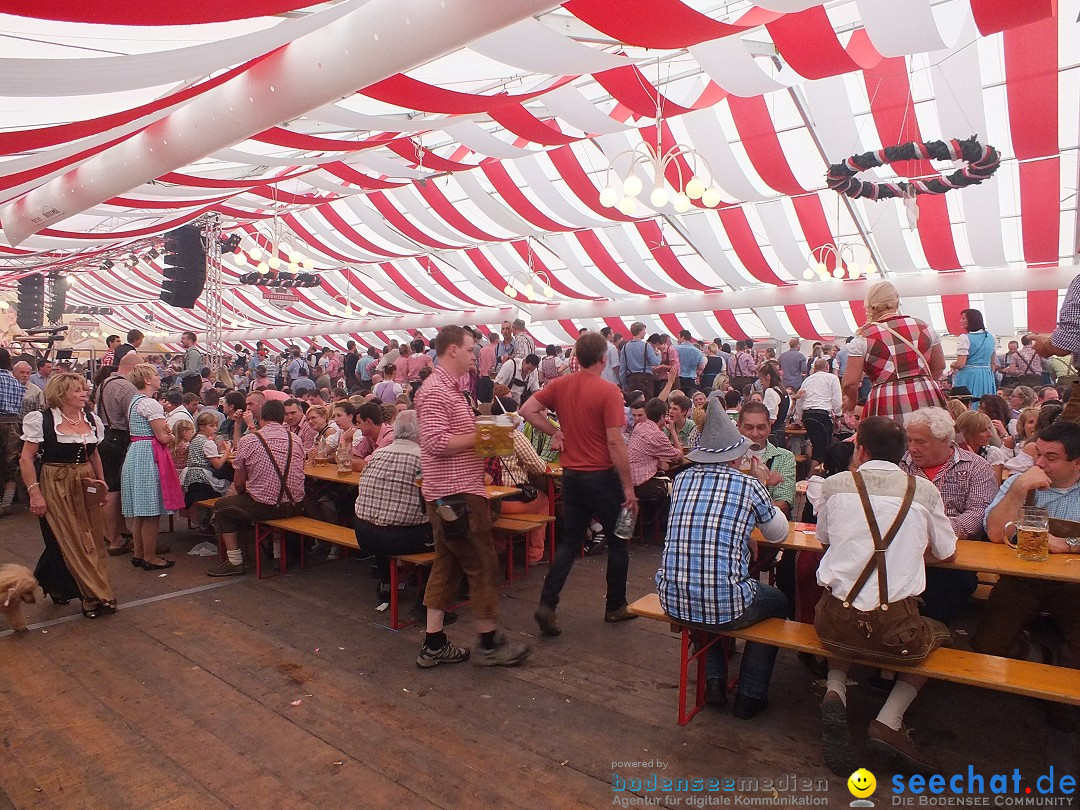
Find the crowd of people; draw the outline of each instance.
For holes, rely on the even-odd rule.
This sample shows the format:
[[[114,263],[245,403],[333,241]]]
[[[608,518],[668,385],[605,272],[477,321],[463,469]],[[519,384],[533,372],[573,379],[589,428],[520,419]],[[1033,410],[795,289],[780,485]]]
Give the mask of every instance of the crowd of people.
[[[924,556],[946,561],[960,538],[1005,542],[1006,526],[1026,503],[1044,506],[1061,521],[1080,521],[1080,425],[1064,404],[1075,368],[1064,358],[1080,349],[1080,305],[1064,311],[1054,336],[1027,335],[1000,354],[977,309],[962,312],[955,360],[947,367],[940,337],[924,322],[902,313],[894,287],[879,281],[866,296],[867,323],[844,342],[775,349],[657,334],[635,321],[627,335],[582,330],[572,347],[536,346],[523,321],[504,322],[498,332],[446,326],[434,338],[369,350],[290,346],[277,358],[261,343],[211,370],[193,332],[183,335],[183,353],[141,355],[142,332],[112,337],[93,382],[39,360],[36,372],[0,349],[0,447],[3,451],[1,514],[13,508],[16,462],[46,544],[36,574],[55,602],[79,598],[89,619],[112,613],[117,605],[105,561],[130,552],[134,566],[153,572],[174,565],[157,539],[161,516],[186,509],[204,531],[219,535],[227,556],[207,574],[231,577],[245,573],[243,534],[256,522],[302,514],[354,527],[359,547],[374,556],[380,603],[388,600],[390,556],[434,549],[436,556],[423,596],[425,633],[416,662],[421,668],[472,660],[484,666],[510,666],[525,660],[530,648],[498,633],[497,558],[491,527],[495,510],[547,513],[550,505],[540,480],[554,464],[561,468],[560,536],[553,559],[547,559],[542,528],[525,543],[530,564],[550,564],[534,617],[543,635],[558,636],[560,593],[581,550],[607,553],[605,623],[631,620],[626,591],[630,536],[615,529],[623,512],[640,513],[636,532],[664,539],[656,584],[666,613],[704,631],[722,632],[775,616],[815,623],[834,657],[824,666],[828,687],[822,714],[825,760],[838,774],[853,769],[845,716],[847,658],[862,657],[836,635],[834,597],[865,611],[922,596],[914,615],[924,655],[943,641],[977,586],[974,574],[923,565]],[[1008,656],[1029,620],[1048,610],[1074,649],[1080,649],[1080,586],[1003,577],[991,594],[972,644],[977,651]],[[923,682],[898,678],[869,733],[871,744],[925,769],[931,763],[906,732],[901,719]],[[765,710],[776,648],[746,644],[732,712],[747,720]],[[476,453],[476,415],[511,414],[516,425],[510,456],[485,458]],[[787,537],[789,520],[814,522],[827,552],[782,555],[764,546]],[[479,640],[474,651],[452,643],[445,632],[466,580]],[[335,458],[360,473],[359,488],[304,477],[305,462]],[[726,662],[718,646],[707,657],[707,701],[726,703]],[[876,556],[871,538],[889,543],[887,577],[860,571]],[[1050,553],[1080,553],[1080,524],[1076,536],[1051,535]],[[488,501],[485,486],[494,483],[518,488],[518,495],[499,503]],[[800,472],[807,481],[805,506],[795,494]],[[775,569],[776,587],[759,581],[765,569]],[[759,547],[749,535],[757,527],[767,543]],[[788,449],[793,436],[809,446]],[[209,512],[196,504],[218,498]]]

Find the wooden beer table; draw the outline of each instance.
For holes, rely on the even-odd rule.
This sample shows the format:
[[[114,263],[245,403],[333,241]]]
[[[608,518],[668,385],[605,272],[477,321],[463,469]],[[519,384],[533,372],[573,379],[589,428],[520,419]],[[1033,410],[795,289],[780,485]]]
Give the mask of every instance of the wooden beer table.
[[[352,486],[359,486],[360,473],[352,470],[346,474],[339,474],[336,464],[320,465],[309,463],[304,468],[305,476],[315,479],[335,483],[346,484]],[[486,487],[488,500],[498,500],[518,492],[517,487],[494,486],[490,485]]]
[[[1050,554],[1049,559],[1041,562],[1024,561],[1018,558],[1014,549],[1004,544],[967,540],[958,540],[956,558],[949,562],[928,562],[932,566],[953,569],[1080,583],[1080,555],[1068,554]],[[774,545],[788,550],[824,552],[824,548],[817,538],[813,527],[806,524],[790,523],[788,538],[779,544],[767,544],[757,530],[751,535],[764,545]]]

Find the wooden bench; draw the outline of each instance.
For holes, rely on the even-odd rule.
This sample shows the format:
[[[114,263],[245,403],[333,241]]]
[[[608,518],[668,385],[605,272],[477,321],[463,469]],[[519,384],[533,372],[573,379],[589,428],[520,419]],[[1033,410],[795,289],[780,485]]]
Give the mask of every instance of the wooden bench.
[[[432,565],[436,556],[435,552],[426,552],[413,554],[395,555],[390,556],[390,626],[394,631],[409,628],[418,622],[412,620],[402,624],[399,615],[399,569],[407,566],[416,568],[418,572],[418,591],[423,583],[424,570]]]
[[[359,550],[355,535],[352,528],[329,523],[302,516],[292,517],[255,523],[256,545],[255,553],[257,578],[262,579],[260,544],[275,530],[282,531],[326,542],[352,550]],[[283,547],[280,556],[280,569],[277,574],[286,573],[286,555]],[[300,546],[300,566],[304,568],[305,551],[303,542]]]
[[[912,667],[891,667],[894,671],[908,672],[933,679],[992,689],[1057,702],[1080,705],[1080,671],[1068,668],[998,657],[962,650],[938,648],[919,665]],[[661,609],[658,595],[653,593],[637,600],[628,607],[635,615],[668,623],[682,635],[682,657],[680,669],[679,725],[685,725],[704,705],[705,660],[703,654],[707,645],[700,646],[696,654],[690,655],[691,637],[711,635],[686,626],[666,615]],[[827,657],[828,653],[821,644],[812,625],[779,619],[769,619],[743,629],[725,632],[719,635]],[[686,697],[689,663],[697,659],[697,700],[693,710],[686,712]],[[874,662],[856,660],[855,663],[878,667]]]

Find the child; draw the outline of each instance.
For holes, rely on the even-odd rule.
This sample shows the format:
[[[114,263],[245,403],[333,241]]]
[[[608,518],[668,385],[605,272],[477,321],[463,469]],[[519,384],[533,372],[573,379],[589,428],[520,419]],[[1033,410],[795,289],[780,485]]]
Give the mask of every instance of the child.
[[[195,433],[195,425],[189,420],[185,419],[177,422],[173,429],[173,440],[171,451],[177,474],[181,474],[187,463],[190,442]]]
[[[181,485],[185,495],[185,502],[189,509],[197,501],[220,497],[228,490],[230,482],[214,474],[221,469],[227,461],[231,448],[229,441],[221,440],[220,444],[215,440],[217,428],[217,418],[211,413],[201,413],[197,419],[196,426],[198,433],[193,437],[187,450],[187,463],[180,476]],[[206,532],[209,528],[205,521],[200,521],[200,528]]]

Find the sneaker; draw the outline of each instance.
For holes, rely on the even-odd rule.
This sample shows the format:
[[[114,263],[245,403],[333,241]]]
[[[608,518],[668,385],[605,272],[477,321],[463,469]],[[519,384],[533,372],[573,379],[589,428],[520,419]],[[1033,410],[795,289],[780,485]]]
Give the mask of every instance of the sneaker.
[[[834,691],[828,691],[825,696],[820,707],[822,726],[822,749],[826,764],[836,776],[850,775],[855,769],[855,759],[851,744],[847,723],[846,708],[839,694]]]
[[[470,658],[470,649],[459,647],[448,641],[441,649],[434,650],[423,644],[416,660],[417,667],[430,668],[442,664],[451,664],[464,662]]]
[[[535,613],[534,617],[543,635],[552,636],[557,636],[561,634],[561,629],[558,625],[555,609],[541,602]]]
[[[897,757],[914,769],[923,773],[933,773],[937,771],[936,764],[917,747],[911,739],[909,731],[903,724],[899,730],[894,730],[885,724],[875,719],[870,725],[868,747],[876,752]]]
[[[339,546],[334,545],[329,551],[327,557],[328,561],[336,560],[340,559],[341,549]]]
[[[207,575],[213,577],[221,577],[241,575],[245,573],[245,568],[243,564],[236,565],[226,560],[226,561],[215,567],[207,571]]]
[[[626,604],[616,610],[606,612],[604,616],[604,621],[610,623],[620,622],[638,618],[639,617],[631,612]]]
[[[492,649],[477,648],[477,655],[472,659],[478,666],[513,666],[519,664],[528,656],[530,649],[527,645],[521,642],[507,640],[501,636],[496,636],[496,647]]]

